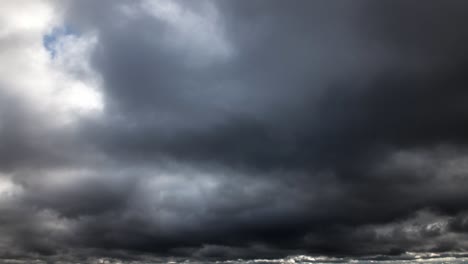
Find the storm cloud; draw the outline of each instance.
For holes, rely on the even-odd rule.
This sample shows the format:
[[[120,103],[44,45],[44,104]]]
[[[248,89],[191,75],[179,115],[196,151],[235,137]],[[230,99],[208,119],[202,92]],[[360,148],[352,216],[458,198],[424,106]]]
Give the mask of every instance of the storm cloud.
[[[167,1],[163,0],[113,1],[23,1],[1,2],[0,14],[0,258],[6,261],[43,261],[47,263],[110,263],[114,261],[155,262],[191,260],[266,259],[272,263],[294,260],[340,262],[352,257],[408,260],[428,256],[463,257],[468,247],[468,66],[467,1],[293,1]]]

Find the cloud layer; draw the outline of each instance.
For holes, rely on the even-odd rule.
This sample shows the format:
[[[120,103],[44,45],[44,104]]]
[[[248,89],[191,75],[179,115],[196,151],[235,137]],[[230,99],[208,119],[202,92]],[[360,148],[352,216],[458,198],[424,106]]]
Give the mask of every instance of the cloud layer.
[[[100,258],[134,261],[171,257],[178,259],[212,260],[265,258],[280,259],[289,255],[312,254],[338,258],[346,256],[406,256],[404,252],[429,252],[443,254],[468,250],[468,125],[467,55],[466,2],[352,1],[298,1],[293,5],[284,1],[120,1],[82,1],[16,1],[1,3],[0,44],[0,258],[30,261],[96,261]]]

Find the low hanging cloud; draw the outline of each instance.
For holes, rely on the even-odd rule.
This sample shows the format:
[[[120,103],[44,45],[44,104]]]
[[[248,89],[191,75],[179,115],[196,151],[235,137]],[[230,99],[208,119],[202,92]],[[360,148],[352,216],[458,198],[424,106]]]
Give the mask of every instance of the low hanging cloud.
[[[341,263],[356,258],[366,260],[463,259],[468,246],[468,172],[467,80],[466,73],[468,35],[464,1],[331,1],[299,1],[293,4],[282,1],[106,1],[11,1],[0,4],[0,200],[0,263],[84,263],[137,263],[193,260],[202,263],[238,259],[268,263],[317,262]]]

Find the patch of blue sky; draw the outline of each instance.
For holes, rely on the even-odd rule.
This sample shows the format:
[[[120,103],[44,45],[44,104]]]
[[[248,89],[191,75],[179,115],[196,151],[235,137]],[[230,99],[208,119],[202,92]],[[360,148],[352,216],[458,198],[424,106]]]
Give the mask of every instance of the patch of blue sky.
[[[65,26],[59,27],[54,27],[49,33],[44,35],[42,41],[44,47],[49,53],[52,59],[56,58],[57,50],[58,46],[57,45],[59,40],[64,37],[67,36],[79,36],[79,32],[66,25]]]

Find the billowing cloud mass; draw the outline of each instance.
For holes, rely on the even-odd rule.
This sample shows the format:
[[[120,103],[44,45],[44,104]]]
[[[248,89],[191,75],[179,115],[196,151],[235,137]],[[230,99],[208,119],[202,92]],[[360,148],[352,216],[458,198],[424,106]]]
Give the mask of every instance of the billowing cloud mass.
[[[467,256],[468,244],[468,24],[467,1],[377,1],[367,0],[345,1],[255,1],[101,0],[36,1],[22,0],[0,2],[0,258],[2,263],[138,263],[193,260],[200,262],[244,259],[263,263],[340,262],[351,258],[412,260],[436,257],[443,261]]]

